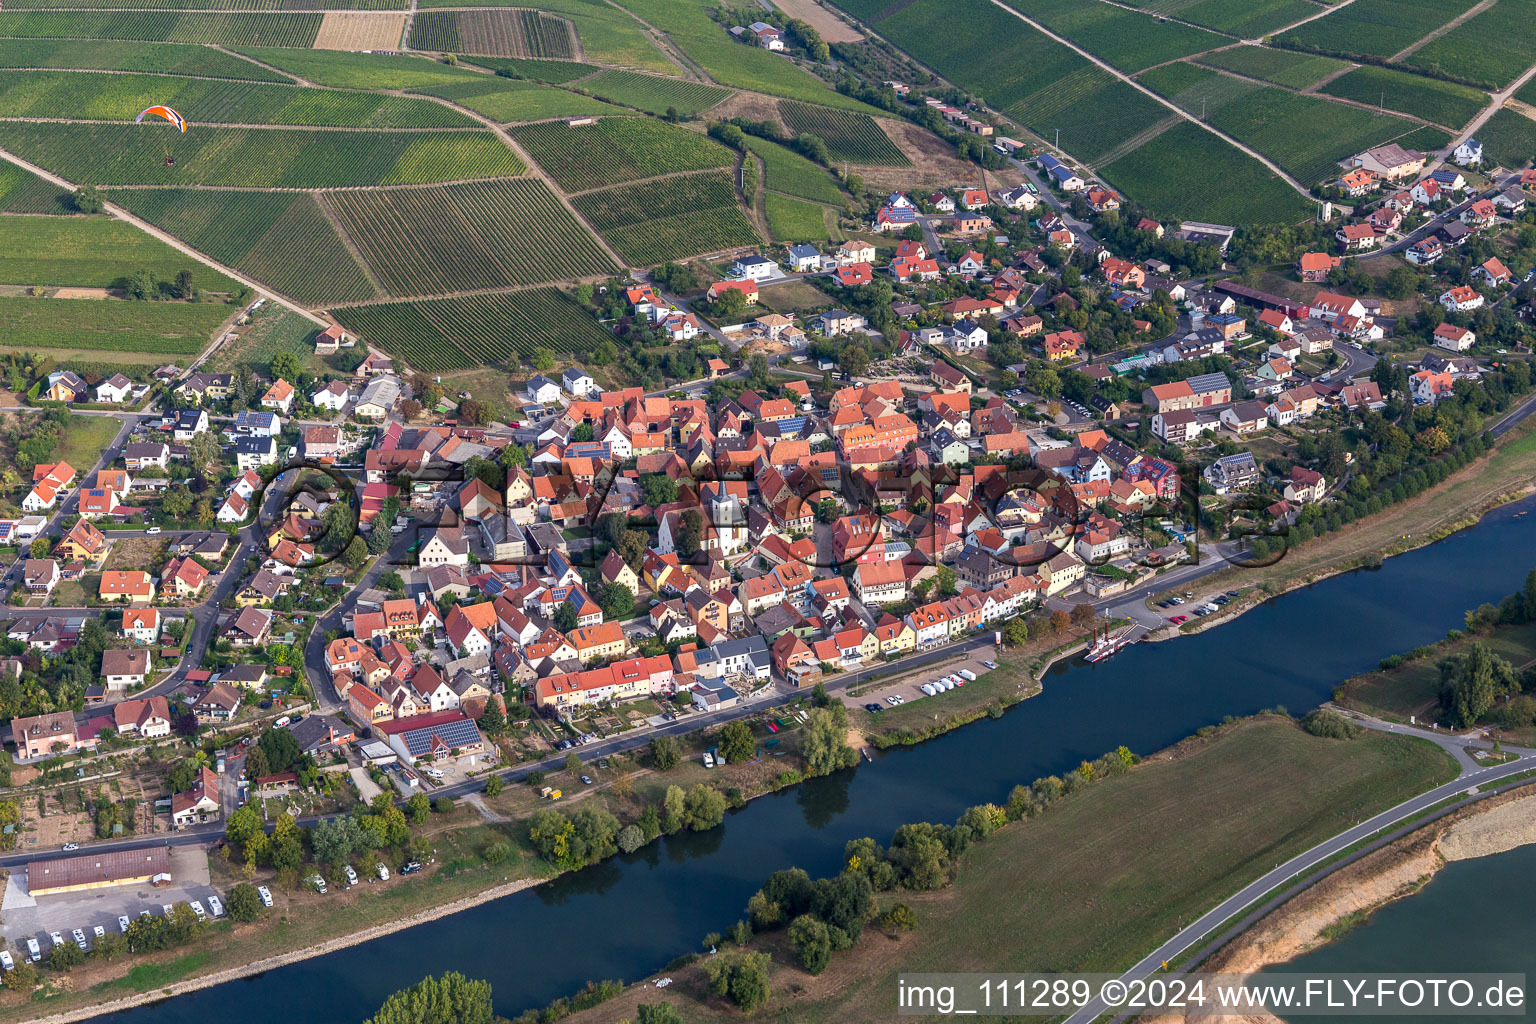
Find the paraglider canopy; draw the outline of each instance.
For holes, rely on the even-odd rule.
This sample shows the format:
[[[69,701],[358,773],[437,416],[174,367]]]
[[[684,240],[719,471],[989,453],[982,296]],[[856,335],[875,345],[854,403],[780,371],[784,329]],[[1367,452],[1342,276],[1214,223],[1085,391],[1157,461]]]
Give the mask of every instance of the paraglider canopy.
[[[155,115],[165,119],[174,125],[183,133],[188,129],[185,120],[177,111],[167,106],[158,105],[147,108],[136,117],[136,123],[141,123],[146,116]]]

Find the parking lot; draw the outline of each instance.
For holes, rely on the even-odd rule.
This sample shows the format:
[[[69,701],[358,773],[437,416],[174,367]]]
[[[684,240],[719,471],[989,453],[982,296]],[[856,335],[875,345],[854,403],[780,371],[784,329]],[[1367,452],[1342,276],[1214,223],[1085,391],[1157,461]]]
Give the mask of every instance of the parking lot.
[[[112,886],[34,898],[26,891],[24,871],[13,872],[7,883],[0,913],[3,918],[3,936],[16,957],[15,950],[25,950],[26,938],[36,938],[45,956],[50,946],[49,932],[58,932],[69,942],[71,930],[79,928],[91,939],[95,925],[110,933],[118,933],[120,916],[136,917],[142,910],[161,915],[163,906],[196,899],[207,909],[209,896],[217,893],[210,885],[206,847],[174,847],[169,854],[172,884],[158,889],[147,884]]]
[[[849,708],[863,708],[870,704],[878,705],[882,710],[893,707],[888,698],[897,697],[904,703],[922,699],[925,695],[920,688],[923,684],[948,676],[953,676],[963,669],[970,671],[979,676],[991,670],[983,662],[994,658],[995,648],[983,647],[966,657],[925,667],[897,681],[879,684],[851,698],[845,691],[840,697]]]
[[[1218,612],[1240,593],[1236,589],[1214,597],[1209,602],[1199,603],[1187,599],[1193,592],[1157,603],[1157,606],[1170,624],[1177,625]]]

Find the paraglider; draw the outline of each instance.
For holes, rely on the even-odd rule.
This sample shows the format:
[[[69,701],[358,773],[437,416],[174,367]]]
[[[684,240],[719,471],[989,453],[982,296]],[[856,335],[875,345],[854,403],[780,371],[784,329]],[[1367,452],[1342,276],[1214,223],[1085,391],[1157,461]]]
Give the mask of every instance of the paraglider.
[[[186,133],[187,125],[185,120],[175,109],[162,105],[156,105],[145,109],[135,119],[136,124],[141,123],[147,115],[154,115],[163,118],[179,129],[182,134]],[[166,165],[173,165],[175,161],[166,147]]]

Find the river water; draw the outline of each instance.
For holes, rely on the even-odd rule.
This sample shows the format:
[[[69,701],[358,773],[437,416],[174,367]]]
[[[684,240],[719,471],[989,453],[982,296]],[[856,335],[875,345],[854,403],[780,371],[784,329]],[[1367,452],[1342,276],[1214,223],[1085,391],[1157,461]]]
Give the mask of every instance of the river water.
[[[117,1015],[124,1024],[269,1024],[272,1020],[360,1021],[392,992],[451,969],[492,982],[498,1012],[510,1017],[574,991],[593,978],[642,978],[744,915],[745,902],[771,871],[799,865],[815,876],[838,872],[845,842],[868,834],[884,844],[903,822],[950,821],[977,802],[1003,801],[1014,784],[1067,770],[1123,743],[1141,754],[1157,750],[1221,719],[1283,704],[1297,714],[1327,699],[1336,684],[1387,656],[1434,640],[1461,622],[1463,611],[1516,590],[1536,561],[1536,515],[1515,516],[1529,501],[1492,512],[1479,526],[1388,561],[1379,569],[1352,572],[1282,596],[1216,629],[1172,642],[1138,645],[1100,664],[1058,663],[1045,679],[1044,692],[995,720],[985,719],[922,745],[875,755],[875,762],[753,801],[708,833],[679,835],[524,892],[329,955]]]

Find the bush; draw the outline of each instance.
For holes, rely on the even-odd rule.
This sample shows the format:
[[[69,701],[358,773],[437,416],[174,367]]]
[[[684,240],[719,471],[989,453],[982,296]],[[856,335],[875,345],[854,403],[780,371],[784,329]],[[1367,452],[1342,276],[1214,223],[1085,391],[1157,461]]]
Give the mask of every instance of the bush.
[[[502,777],[498,774],[492,774],[487,780],[485,786],[485,795],[489,797],[495,797],[502,791],[504,784]]]
[[[238,922],[250,922],[256,920],[259,915],[261,904],[259,895],[255,887],[246,881],[236,885],[225,897],[231,919]]]
[[[645,835],[642,829],[634,824],[629,824],[620,830],[616,838],[617,845],[625,853],[631,853],[645,844]]]
[[[789,929],[789,938],[803,966],[811,975],[819,975],[831,962],[832,943],[827,924],[814,915],[807,913],[795,918]]]
[[[728,998],[745,1012],[750,1014],[767,1002],[770,995],[768,972],[769,957],[766,953],[751,952],[732,957],[716,956],[705,963],[711,991],[716,995]]]
[[[1308,733],[1319,737],[1339,739],[1353,739],[1362,732],[1362,727],[1334,711],[1321,708],[1317,708],[1308,713],[1302,720],[1302,726]]]
[[[880,918],[881,927],[888,932],[909,931],[916,930],[916,919],[914,913],[909,906],[903,903],[899,903],[895,905]]]
[[[444,814],[451,813],[455,807],[454,798],[445,796],[436,798],[432,802],[432,809],[437,812]]]

